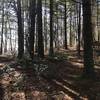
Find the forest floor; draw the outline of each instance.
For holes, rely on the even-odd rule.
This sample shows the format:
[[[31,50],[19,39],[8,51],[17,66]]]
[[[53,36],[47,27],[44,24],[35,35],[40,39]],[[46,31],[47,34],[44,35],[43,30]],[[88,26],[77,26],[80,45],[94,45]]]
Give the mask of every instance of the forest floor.
[[[37,59],[33,61],[33,63],[24,59],[23,61],[17,61],[5,56],[0,56],[0,100],[100,100],[100,57],[96,57],[95,71],[97,75],[96,79],[93,80],[89,79],[85,79],[81,78],[82,73],[83,69],[83,60],[80,56],[80,58],[77,57],[77,55],[76,51],[72,50],[72,51],[59,50],[61,51],[58,53],[53,57],[46,57],[43,59]]]

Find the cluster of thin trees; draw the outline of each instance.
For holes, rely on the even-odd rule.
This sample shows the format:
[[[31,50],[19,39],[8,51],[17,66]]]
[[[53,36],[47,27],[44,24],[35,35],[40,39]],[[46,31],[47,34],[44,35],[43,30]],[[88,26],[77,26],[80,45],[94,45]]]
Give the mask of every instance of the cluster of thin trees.
[[[60,50],[58,49],[63,48],[67,49],[72,46],[76,46],[78,52],[78,56],[80,56],[80,51],[81,47],[83,47],[84,53],[84,71],[85,75],[92,76],[90,75],[94,76],[94,71],[93,50],[93,41],[100,41],[100,32],[99,28],[100,8],[99,4],[100,4],[99,0],[1,0],[0,4],[1,4],[0,12],[1,26],[1,38],[0,49],[0,53],[7,52],[8,48],[9,47],[11,51],[15,50],[15,48],[18,48],[18,58],[21,59],[24,55],[25,52],[29,54],[31,59],[33,59],[35,54],[36,53],[39,57],[43,58],[46,51],[51,56],[54,54],[55,50]]]

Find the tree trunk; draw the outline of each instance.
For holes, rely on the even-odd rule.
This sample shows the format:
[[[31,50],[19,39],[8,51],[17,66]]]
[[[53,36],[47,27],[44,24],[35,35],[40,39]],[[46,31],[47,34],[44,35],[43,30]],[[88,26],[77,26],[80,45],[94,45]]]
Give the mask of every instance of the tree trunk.
[[[78,52],[78,57],[80,57],[80,42],[81,30],[81,5],[79,3],[78,8],[78,44],[77,48]]]
[[[39,0],[37,2],[37,17],[38,31],[38,56],[40,57],[44,57],[44,47],[43,38],[42,25],[42,2],[43,1]]]
[[[72,13],[70,8],[70,45],[72,48]]]
[[[91,7],[91,0],[83,0],[83,32],[84,46],[84,65],[83,76],[87,77],[88,78],[93,78],[95,76],[94,67],[93,54],[93,50],[92,46],[93,42],[92,29],[92,23],[91,19],[92,21]]]
[[[30,0],[30,21],[29,34],[29,53],[32,60],[34,56],[34,42],[35,28],[35,23],[36,9],[36,0]]]
[[[3,40],[4,28],[4,1],[2,1],[2,6],[3,4],[2,11],[2,25],[1,32],[2,30],[1,35],[1,41],[0,54],[4,53],[3,52]]]
[[[45,0],[45,5],[44,18],[44,36],[45,40],[44,38],[45,42],[45,52],[47,52],[48,47],[47,44],[48,46],[47,34],[47,9],[46,11],[47,7],[46,9],[47,0]]]
[[[52,56],[54,54],[53,45],[53,0],[50,0],[50,47],[49,54]]]
[[[4,53],[6,53],[7,52],[7,32],[8,30],[7,30],[7,21],[5,22],[5,47],[4,47]],[[7,20],[7,19],[6,19]]]
[[[18,7],[17,12],[18,26],[18,59],[21,59],[23,57],[24,51],[24,33],[22,21],[21,10],[21,1],[19,0],[17,0],[17,9]]]
[[[68,46],[67,41],[67,19],[66,12],[67,14],[66,9],[66,0],[65,1],[64,8],[65,10],[64,17],[65,15],[64,22],[65,33],[64,37],[65,35],[65,38],[64,42],[65,40],[64,45],[65,49],[69,49],[68,48],[67,44]]]

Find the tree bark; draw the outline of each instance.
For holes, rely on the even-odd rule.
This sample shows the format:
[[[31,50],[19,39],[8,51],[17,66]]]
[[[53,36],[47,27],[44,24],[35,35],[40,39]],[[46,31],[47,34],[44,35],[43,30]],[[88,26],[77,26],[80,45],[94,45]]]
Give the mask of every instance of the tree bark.
[[[64,23],[65,33],[64,37],[65,35],[65,39],[64,42],[65,40],[64,45],[65,49],[69,49],[68,48],[67,44],[68,46],[67,41],[67,19],[66,12],[67,14],[66,9],[66,0],[65,1],[64,7],[65,11],[64,15],[65,19],[64,17]]]
[[[4,53],[3,52],[3,40],[4,28],[4,1],[2,1],[2,22],[1,35],[1,41],[0,54]]]
[[[70,8],[70,46],[72,46],[72,13]]]
[[[50,0],[50,47],[49,54],[52,56],[54,54],[53,45],[53,0]]]
[[[44,58],[44,47],[43,38],[42,25],[42,2],[43,1],[39,0],[37,2],[37,17],[38,31],[38,56],[42,58],[43,56]]]
[[[17,0],[17,12],[18,26],[18,59],[21,59],[23,57],[24,51],[24,31],[22,22],[21,9],[21,1],[19,0]]]
[[[80,57],[80,42],[81,30],[81,5],[79,3],[78,8],[78,44],[77,48],[78,52],[78,57]]]
[[[29,13],[30,21],[29,25],[30,23],[29,32],[29,53],[32,60],[34,56],[34,42],[35,28],[35,23],[36,9],[36,0],[30,0],[30,13],[29,11],[30,15]]]
[[[93,54],[93,50],[92,46],[93,42],[92,27],[92,23],[91,19],[92,21],[91,7],[91,0],[83,0],[83,32],[84,46],[84,65],[83,76],[90,78],[93,78],[95,76],[94,65]]]

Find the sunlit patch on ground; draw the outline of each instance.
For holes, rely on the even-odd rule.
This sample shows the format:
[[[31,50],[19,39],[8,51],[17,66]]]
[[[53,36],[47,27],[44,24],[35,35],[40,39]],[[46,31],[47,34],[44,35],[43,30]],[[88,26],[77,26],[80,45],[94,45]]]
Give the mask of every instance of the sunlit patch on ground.
[[[3,63],[0,63],[0,68],[1,68],[5,65]]]
[[[11,94],[11,100],[26,100],[25,97],[25,93],[23,92],[15,92]]]

